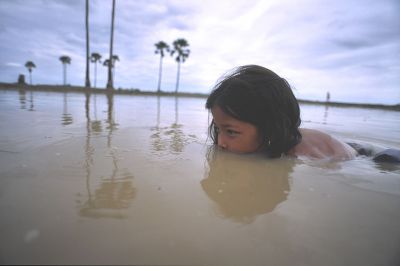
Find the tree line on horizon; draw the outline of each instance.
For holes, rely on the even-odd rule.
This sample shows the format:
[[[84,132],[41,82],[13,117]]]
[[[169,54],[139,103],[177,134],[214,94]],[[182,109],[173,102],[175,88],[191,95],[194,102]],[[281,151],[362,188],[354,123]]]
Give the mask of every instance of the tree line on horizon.
[[[190,52],[189,48],[189,43],[184,38],[177,38],[172,44],[172,49],[165,41],[160,41],[154,44],[156,48],[155,53],[160,55],[159,71],[158,80],[157,92],[161,92],[162,66],[163,60],[165,53],[169,53],[171,56],[175,56],[175,60],[177,63],[177,76],[176,80],[175,93],[177,93],[179,88],[180,72],[181,64],[184,63],[189,56]],[[94,63],[94,88],[96,88],[97,78],[97,63],[101,63],[102,54],[96,52],[90,53],[89,28],[89,0],[86,0],[85,5],[85,19],[86,41],[86,62],[85,85],[86,89],[91,87],[90,76],[90,63]],[[113,40],[114,30],[115,8],[115,0],[113,0],[112,5],[111,28],[110,45],[109,58],[103,61],[103,66],[107,67],[108,71],[108,76],[106,88],[108,90],[114,90],[114,85],[115,67],[116,61],[120,61],[119,56],[113,53]],[[71,63],[71,58],[67,55],[63,55],[59,57],[63,67],[63,86],[67,85],[67,65]],[[27,61],[25,65],[29,73],[30,86],[32,84],[32,70],[37,67],[33,61]]]

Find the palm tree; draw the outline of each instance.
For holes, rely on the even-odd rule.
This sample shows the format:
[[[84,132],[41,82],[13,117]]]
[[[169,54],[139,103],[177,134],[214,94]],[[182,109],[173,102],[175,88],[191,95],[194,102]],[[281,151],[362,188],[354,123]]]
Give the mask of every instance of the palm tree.
[[[114,82],[115,74],[115,69],[116,61],[120,61],[118,55],[113,55],[112,58],[111,62],[113,63],[109,64],[110,60],[108,59],[106,59],[103,63],[103,65],[110,68],[111,66],[112,74],[112,79]]]
[[[112,58],[112,79],[114,83],[115,79],[115,75],[116,61],[120,61],[119,56],[117,55],[113,55]]]
[[[102,56],[98,53],[92,53],[91,56],[91,62],[95,64],[95,69],[94,76],[95,74],[94,83],[94,88],[96,88],[97,74],[97,62],[101,63],[101,58]]]
[[[177,93],[179,87],[180,69],[181,62],[184,63],[187,57],[188,59],[190,52],[190,51],[187,47],[189,46],[188,42],[184,39],[180,38],[182,39],[178,39],[173,42],[173,48],[170,53],[172,57],[176,52],[176,55],[175,60],[176,60],[178,64],[177,77],[175,93]]]
[[[161,90],[161,86],[162,68],[162,62],[164,55],[164,49],[166,52],[170,52],[169,49],[169,45],[166,43],[162,41],[159,41],[159,42],[155,44],[156,48],[155,54],[160,54],[160,58],[159,73],[158,87],[157,92],[159,93]]]
[[[63,66],[63,81],[64,85],[66,85],[67,75],[67,64],[70,64],[71,62],[71,58],[68,56],[64,55],[59,58],[59,60],[62,62]]]
[[[86,34],[86,69],[85,82],[85,86],[86,88],[90,88],[90,64],[89,60],[90,60],[89,41],[89,4],[88,0],[86,0],[86,14],[85,18]]]
[[[26,68],[28,69],[30,78],[30,85],[32,85],[32,79],[31,75],[33,67],[34,68],[36,68],[36,65],[31,61],[27,61],[25,65]]]
[[[112,12],[111,31],[110,46],[109,61],[112,61],[113,55],[113,41],[114,27],[115,9],[115,0],[113,0],[112,5]],[[113,90],[113,83],[112,68],[112,64],[108,64],[108,76],[107,89],[109,90]]]

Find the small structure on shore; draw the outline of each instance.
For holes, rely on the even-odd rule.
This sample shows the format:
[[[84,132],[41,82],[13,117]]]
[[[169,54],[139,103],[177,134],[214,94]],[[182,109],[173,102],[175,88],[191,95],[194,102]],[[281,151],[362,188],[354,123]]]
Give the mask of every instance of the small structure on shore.
[[[18,84],[21,85],[25,85],[26,84],[25,79],[25,75],[23,74],[19,74],[18,79]]]

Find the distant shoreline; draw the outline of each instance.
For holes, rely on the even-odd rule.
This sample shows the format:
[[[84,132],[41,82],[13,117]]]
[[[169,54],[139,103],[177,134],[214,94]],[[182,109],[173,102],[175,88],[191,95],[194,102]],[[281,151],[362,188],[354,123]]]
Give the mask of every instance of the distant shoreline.
[[[0,90],[27,90],[40,91],[63,92],[75,92],[84,93],[88,92],[93,93],[104,94],[111,93],[109,91],[103,88],[86,88],[82,86],[58,85],[23,85],[16,83],[6,83],[0,82]],[[318,101],[304,100],[298,99],[299,104],[309,104],[330,106],[347,107],[351,107],[368,108],[390,110],[396,111],[400,111],[400,104],[393,105],[375,104],[350,103],[338,102],[331,102]],[[139,95],[162,96],[177,96],[182,97],[203,98],[207,98],[209,94],[197,93],[177,92],[179,93],[160,91],[161,92],[153,91],[142,91],[138,89],[120,89],[114,89],[112,93],[116,94],[127,95]]]

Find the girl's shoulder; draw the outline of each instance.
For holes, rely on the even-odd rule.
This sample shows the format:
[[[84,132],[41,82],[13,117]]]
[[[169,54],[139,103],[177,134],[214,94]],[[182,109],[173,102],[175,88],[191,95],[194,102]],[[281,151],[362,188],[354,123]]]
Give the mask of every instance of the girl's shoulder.
[[[335,138],[328,134],[318,130],[301,128],[300,131],[302,135],[302,141],[298,144],[288,152],[289,155],[298,156],[304,156],[312,158],[320,159],[327,158],[340,160],[353,159],[356,155],[356,151],[347,144]]]

